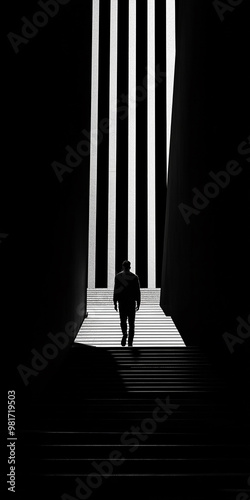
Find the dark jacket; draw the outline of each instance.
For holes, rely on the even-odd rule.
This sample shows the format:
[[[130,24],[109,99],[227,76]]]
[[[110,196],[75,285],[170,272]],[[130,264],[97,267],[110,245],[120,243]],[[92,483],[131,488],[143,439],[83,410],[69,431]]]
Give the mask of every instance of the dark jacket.
[[[130,272],[126,273],[122,271],[115,276],[114,291],[113,299],[114,303],[118,302],[129,303],[136,301],[138,308],[140,305],[141,296],[140,291],[140,285],[138,276]]]

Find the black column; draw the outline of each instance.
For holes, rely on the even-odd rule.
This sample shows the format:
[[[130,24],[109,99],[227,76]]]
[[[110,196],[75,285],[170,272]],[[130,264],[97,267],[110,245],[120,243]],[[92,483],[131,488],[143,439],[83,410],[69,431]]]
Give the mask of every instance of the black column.
[[[136,156],[136,272],[139,276],[142,287],[147,287],[147,100],[146,96],[141,100],[140,98],[137,102],[136,149],[137,147]],[[144,0],[137,0],[137,86],[147,88],[147,2]]]
[[[108,178],[109,156],[109,133],[105,132],[102,136],[98,149],[98,169],[97,192],[97,222],[96,245],[96,287],[107,287],[107,257],[108,235]],[[100,124],[109,119],[109,91],[110,47],[110,0],[100,1],[100,27],[99,50],[99,90],[98,113],[98,123]]]
[[[120,0],[118,6],[118,76],[117,93],[118,97],[117,110],[117,186],[116,209],[116,272],[120,272],[122,261],[127,259],[128,231],[128,0]]]
[[[162,263],[165,215],[166,197],[166,193],[167,189],[166,184],[167,171],[166,158],[166,43],[163,42],[166,40],[166,2],[155,2],[156,38],[155,42],[156,48],[155,60],[156,62],[156,287],[161,287]]]

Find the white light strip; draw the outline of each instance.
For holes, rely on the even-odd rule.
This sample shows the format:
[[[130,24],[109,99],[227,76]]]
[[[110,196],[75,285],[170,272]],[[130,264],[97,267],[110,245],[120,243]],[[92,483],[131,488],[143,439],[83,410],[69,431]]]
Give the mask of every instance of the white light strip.
[[[99,0],[93,0],[92,7],[92,64],[91,87],[91,115],[90,138],[90,165],[89,198],[89,231],[88,254],[88,288],[95,288],[95,284],[96,264],[95,260],[96,252],[96,213],[97,209],[96,205],[97,201],[97,164],[98,142],[98,101],[99,79]]]
[[[117,147],[117,70],[118,40],[118,0],[111,0],[110,27],[110,90],[109,117],[110,121],[109,134],[109,189],[108,212],[108,274],[107,278],[108,284],[108,288],[113,288],[115,271],[116,239],[116,165],[117,161],[116,157]]]
[[[166,52],[167,56],[166,66],[167,70],[166,72],[167,74],[167,172],[168,174],[169,152],[170,145],[171,123],[172,112],[173,96],[174,78],[175,64],[176,46],[175,39],[175,0],[166,0],[166,26],[167,40],[166,38],[167,50]]]
[[[156,243],[155,224],[155,144],[155,0],[148,0],[148,82],[148,116],[147,120],[148,134],[147,138],[148,152],[148,234],[148,288],[155,288],[156,284],[155,279],[155,267],[156,255],[155,247]]]
[[[128,118],[128,258],[131,262],[132,268],[136,269],[136,0],[130,0],[129,3],[129,81],[128,88],[129,86],[128,113],[129,111]]]

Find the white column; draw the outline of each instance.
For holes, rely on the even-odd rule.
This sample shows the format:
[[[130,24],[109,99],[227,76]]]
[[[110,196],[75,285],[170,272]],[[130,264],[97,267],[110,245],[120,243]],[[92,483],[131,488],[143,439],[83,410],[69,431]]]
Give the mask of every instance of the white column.
[[[155,138],[155,0],[148,0],[148,108],[147,129],[148,133],[147,138],[148,152],[147,156],[148,162],[148,288],[155,288],[156,284],[155,279],[156,252],[155,249],[156,241],[155,218]]]
[[[132,268],[136,270],[136,0],[130,0],[129,3],[129,77],[128,90],[129,94],[128,105],[128,260],[130,260],[132,264]]]
[[[116,164],[117,142],[117,64],[118,42],[118,0],[111,0],[110,35],[110,92],[109,97],[110,101],[109,106],[109,117],[110,121],[109,134],[109,187],[108,210],[108,274],[107,278],[108,284],[108,288],[113,288],[115,271],[116,238]]]
[[[88,288],[95,288],[96,262],[95,263],[96,251],[96,217],[97,209],[96,205],[97,201],[97,162],[98,140],[98,101],[99,79],[99,0],[92,0],[92,64],[91,87],[91,115],[90,138],[90,177],[89,200],[89,231],[88,254]]]
[[[167,58],[166,64],[167,72],[166,70],[167,76],[167,143],[167,171],[168,173],[169,153],[170,141],[171,125],[173,94],[174,81],[175,61],[176,48],[175,35],[175,0],[166,0],[166,28],[167,38],[166,42],[167,46],[167,52],[166,50]]]

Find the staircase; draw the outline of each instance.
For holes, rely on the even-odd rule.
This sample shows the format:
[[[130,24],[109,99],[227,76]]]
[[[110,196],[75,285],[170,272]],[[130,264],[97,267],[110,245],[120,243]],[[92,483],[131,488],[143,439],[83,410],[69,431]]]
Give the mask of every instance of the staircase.
[[[29,500],[75,500],[86,499],[135,500],[139,497],[154,500],[233,500],[249,497],[240,495],[242,491],[247,491],[249,471],[249,434],[248,425],[250,413],[246,397],[226,385],[197,347],[165,347],[161,349],[147,347],[128,349],[105,348],[101,349],[76,343],[57,375],[43,394],[38,394],[31,403],[22,405],[23,416],[19,415],[18,449],[20,458],[18,470],[20,476],[18,482],[20,497]],[[166,404],[167,398],[173,406],[166,421],[153,424],[154,416],[159,400]],[[93,486],[90,495],[82,490],[76,494],[77,478],[86,485],[90,482]],[[121,465],[110,466],[110,458],[114,452],[119,452],[124,461]],[[93,462],[104,467],[102,474],[97,477]]]
[[[184,389],[186,393],[196,393],[218,389],[219,383],[217,378],[212,369],[211,365],[198,348],[194,347],[187,348],[185,347],[164,347],[156,348],[145,347],[128,349],[118,348],[108,348],[107,350],[115,360],[119,374],[128,393],[174,393],[183,392]]]
[[[77,336],[76,342],[99,347],[116,347],[120,346],[121,338],[121,333],[119,313],[114,310],[113,299],[113,290],[109,289],[87,289],[87,305],[88,317],[84,322]],[[179,333],[170,317],[166,317],[160,306],[160,289],[144,289],[141,289],[141,305],[140,309],[136,314],[135,328],[134,347],[171,347],[176,346],[180,347],[185,345]]]

